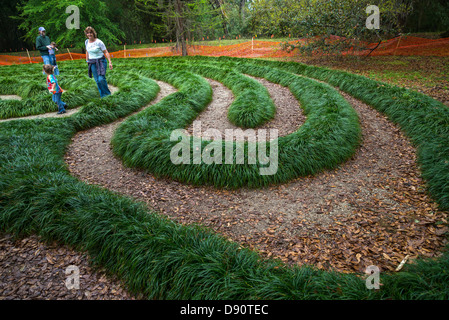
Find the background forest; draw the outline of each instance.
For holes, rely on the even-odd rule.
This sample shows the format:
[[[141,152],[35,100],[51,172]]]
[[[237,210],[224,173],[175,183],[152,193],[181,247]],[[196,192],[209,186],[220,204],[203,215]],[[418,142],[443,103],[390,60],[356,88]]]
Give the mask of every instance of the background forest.
[[[98,0],[1,0],[0,22],[2,33],[0,41],[0,51],[22,51],[26,48],[33,50],[38,27],[45,26],[50,37],[63,47],[82,48],[85,38],[82,30],[89,25],[94,27],[103,41],[109,45],[137,44],[170,42],[182,44],[189,40],[207,40],[245,38],[282,37],[303,38],[327,35],[335,35],[358,40],[375,40],[395,36],[401,32],[435,32],[449,37],[449,3],[445,0],[344,0],[337,1],[327,0],[151,0],[116,0],[112,1]],[[365,28],[366,7],[371,4],[379,5],[381,17],[381,29],[374,32]],[[66,28],[65,22],[69,14],[64,11],[68,5],[77,5],[80,9],[80,30]]]

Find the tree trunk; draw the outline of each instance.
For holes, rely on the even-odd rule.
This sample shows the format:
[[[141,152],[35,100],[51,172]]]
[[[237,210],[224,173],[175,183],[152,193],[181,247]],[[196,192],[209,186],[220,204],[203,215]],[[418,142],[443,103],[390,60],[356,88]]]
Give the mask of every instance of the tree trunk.
[[[420,10],[418,18],[418,27],[416,31],[419,32],[421,31],[421,26],[422,22],[423,12],[424,11]]]
[[[185,28],[186,30],[184,12],[182,6],[181,0],[176,0],[175,11],[176,9],[176,25],[177,41],[181,40],[181,44],[182,56],[186,56],[188,55],[185,37]]]
[[[220,9],[221,13],[222,21],[222,25],[223,31],[225,36],[228,36],[227,18],[225,13],[223,10],[222,5],[220,0],[210,0],[210,3],[214,9]]]
[[[243,22],[245,18],[245,6],[246,0],[240,0],[240,6],[239,10],[240,16],[241,21]]]
[[[176,37],[176,44],[175,46],[177,54],[179,52],[180,38],[179,30],[176,24],[176,31],[175,29]]]

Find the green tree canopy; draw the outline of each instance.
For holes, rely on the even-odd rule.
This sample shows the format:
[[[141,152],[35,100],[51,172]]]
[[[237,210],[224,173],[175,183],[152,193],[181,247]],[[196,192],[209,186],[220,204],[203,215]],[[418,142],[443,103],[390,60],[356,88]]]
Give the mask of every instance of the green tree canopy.
[[[407,29],[411,32],[434,32],[449,31],[449,2],[446,0],[413,0],[413,11],[407,20]],[[445,37],[449,36],[449,32],[448,32]]]
[[[385,38],[395,36],[403,30],[407,15],[411,12],[413,0],[279,0],[254,0],[252,14],[252,25],[256,33],[280,35],[285,36],[289,34],[296,38],[307,39],[294,45],[286,45],[286,48],[299,48],[303,52],[340,52],[352,48],[362,48],[365,41],[380,41]],[[380,12],[380,29],[368,29],[365,24],[368,17],[366,10],[369,5],[376,5]]]
[[[167,37],[174,37],[178,46],[180,44],[183,56],[188,54],[187,49],[186,40],[194,38],[199,39],[214,33],[217,28],[221,23],[224,29],[226,25],[225,18],[218,13],[223,11],[219,1],[203,0],[135,0],[141,11],[160,16],[164,24],[160,26]]]
[[[72,45],[75,47],[84,47],[85,38],[84,29],[88,26],[92,26],[97,32],[99,38],[106,44],[118,43],[124,36],[124,32],[114,23],[108,17],[109,10],[105,1],[99,0],[48,0],[46,1],[38,0],[21,1],[18,7],[19,15],[17,18],[21,20],[20,28],[26,32],[25,39],[33,43],[38,34],[38,28],[42,26],[45,28],[52,41],[54,41],[61,47],[69,47]],[[66,19],[70,17],[71,13],[66,13],[66,8],[71,5],[78,6],[80,13],[80,29],[68,29],[66,26]]]

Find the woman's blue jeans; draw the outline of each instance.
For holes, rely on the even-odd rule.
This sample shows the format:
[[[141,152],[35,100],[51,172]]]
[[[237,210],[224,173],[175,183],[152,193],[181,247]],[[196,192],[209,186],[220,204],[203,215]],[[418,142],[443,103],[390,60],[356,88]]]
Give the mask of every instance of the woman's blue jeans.
[[[110,90],[109,90],[105,75],[104,76],[98,75],[96,65],[92,64],[91,68],[92,74],[93,77],[96,82],[100,95],[101,98],[111,94]],[[106,59],[105,59],[100,62],[103,63],[106,71],[107,67],[107,63]]]

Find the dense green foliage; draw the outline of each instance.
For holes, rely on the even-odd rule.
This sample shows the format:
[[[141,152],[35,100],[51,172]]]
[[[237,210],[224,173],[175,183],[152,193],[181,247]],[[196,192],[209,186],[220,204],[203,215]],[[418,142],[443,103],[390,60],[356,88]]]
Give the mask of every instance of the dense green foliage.
[[[130,118],[122,126],[132,128],[136,119],[146,126],[153,109],[163,114],[162,105],[169,108],[164,112],[169,127],[179,120],[175,117],[187,113],[180,122],[194,120],[196,113],[210,101],[210,88],[205,80],[191,72],[169,68],[169,59],[152,59],[147,62],[130,60],[120,61],[108,77],[120,90],[112,96],[101,99],[94,98],[73,116],[65,118],[13,121],[0,123],[0,230],[21,236],[37,233],[45,240],[54,240],[87,252],[96,264],[119,276],[131,291],[143,293],[149,299],[437,299],[449,299],[448,275],[449,257],[447,251],[437,260],[424,260],[405,267],[399,274],[381,273],[381,290],[368,290],[361,275],[320,271],[312,267],[288,267],[273,259],[263,259],[255,252],[239,246],[201,226],[177,224],[147,209],[144,204],[93,185],[88,185],[71,176],[63,159],[64,151],[77,131],[111,122],[127,115],[145,105],[157,95],[158,87],[148,76],[170,82],[179,90],[151,108]],[[424,176],[428,179],[429,190],[442,207],[448,208],[447,187],[442,181],[448,181],[447,140],[449,115],[443,105],[421,94],[346,73],[298,64],[241,59],[196,58],[195,63],[215,64],[255,74],[264,72],[271,81],[278,79],[281,84],[286,75],[292,81],[297,79],[288,72],[294,72],[328,82],[370,104],[396,121],[417,146]],[[0,73],[37,74],[41,72],[39,65],[1,67]],[[310,80],[303,80],[307,86],[299,90],[316,100],[315,89],[332,95],[332,89]],[[60,62],[61,70],[74,75],[85,65],[78,62]],[[323,108],[322,103],[314,103],[309,108]],[[159,118],[154,120],[163,125],[166,120]],[[184,64],[194,64],[192,58]],[[307,112],[309,119],[314,110]]]
[[[316,52],[333,53],[339,53],[349,50],[361,50],[366,49],[366,43],[378,42],[392,38],[404,31],[404,20],[412,9],[412,0],[361,0],[357,1],[347,0],[330,1],[326,0],[303,0],[296,3],[294,13],[288,13],[291,17],[290,23],[285,27],[291,33],[306,41],[299,41],[295,44],[291,43],[283,45],[289,49],[298,48],[300,52],[312,53]],[[376,5],[379,11],[379,26],[375,29],[367,28],[366,23],[373,12],[367,11],[368,6]],[[276,13],[281,12],[276,9]]]
[[[111,21],[108,17],[109,8],[105,2],[100,0],[79,0],[75,2],[71,0],[52,0],[48,1],[32,0],[22,3],[19,10],[21,23],[20,28],[25,31],[25,38],[34,44],[35,40],[38,35],[38,28],[43,27],[47,30],[47,34],[53,42],[54,40],[60,48],[64,48],[73,46],[78,47],[84,47],[84,43],[86,39],[83,31],[88,26],[94,26],[100,39],[107,45],[111,43],[115,43],[124,36],[123,31],[119,29],[117,25]],[[79,9],[79,29],[73,28],[67,28],[66,22],[68,18],[69,25],[73,22],[72,18],[72,11],[66,12],[66,8],[72,5],[76,5]]]
[[[264,37],[276,36],[284,38],[290,35],[292,39],[305,38],[316,41],[315,36],[323,36],[320,40],[304,50],[322,49],[336,51],[359,45],[361,40],[377,41],[384,38],[394,36],[399,32],[436,32],[449,31],[449,6],[446,0],[337,0],[190,0],[186,1],[170,0],[79,0],[75,1],[61,0],[42,1],[4,0],[0,14],[0,24],[3,30],[8,30],[0,40],[0,51],[18,50],[22,52],[24,47],[33,48],[38,26],[45,26],[50,37],[60,43],[60,47],[82,47],[84,38],[83,30],[88,24],[97,29],[99,36],[108,45],[161,42],[170,39],[176,41],[226,38],[231,39],[238,37],[250,38],[256,35]],[[379,30],[368,30],[365,26],[367,5],[376,5],[380,8],[381,24]],[[77,5],[80,9],[80,30],[65,28],[65,21],[71,15],[64,11],[68,5]],[[343,36],[345,40],[338,43],[329,43],[329,35]],[[352,44],[348,39],[355,39]]]
[[[17,5],[20,0],[0,0],[0,5],[2,9],[0,12],[0,27],[2,31],[3,29],[2,35],[0,38],[0,52],[9,52],[13,50],[18,51],[16,50],[24,51],[28,44],[21,38],[23,35],[23,31],[19,30],[20,21],[10,18],[18,14]]]
[[[406,30],[409,32],[447,32],[442,37],[449,37],[449,2],[445,0],[415,0],[413,3],[413,12],[406,18]]]

